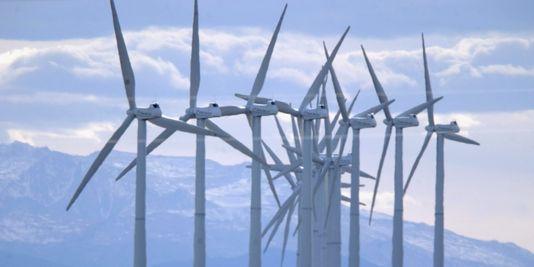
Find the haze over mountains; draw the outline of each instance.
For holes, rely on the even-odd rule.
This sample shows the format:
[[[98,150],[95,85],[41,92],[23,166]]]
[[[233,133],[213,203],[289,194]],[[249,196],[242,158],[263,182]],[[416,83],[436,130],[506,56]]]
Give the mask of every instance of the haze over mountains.
[[[17,142],[9,144],[0,144],[0,262],[5,266],[131,266],[133,230],[134,177],[132,172],[121,181],[115,183],[114,178],[128,161],[133,158],[133,154],[119,152],[113,153],[96,175],[71,211],[65,213],[65,204],[95,155],[74,156]],[[194,158],[152,156],[148,157],[147,225],[149,266],[191,266],[192,250],[194,165]],[[207,181],[207,247],[210,266],[245,266],[248,237],[249,170],[245,164],[226,166],[209,160],[206,165]],[[534,266],[534,254],[514,244],[472,239],[446,231],[446,248],[447,266]],[[367,223],[367,212],[361,220],[363,238],[362,253],[365,266],[389,266],[391,219],[388,215],[378,215],[370,228]],[[432,259],[432,243],[433,227],[425,224],[406,222],[405,227],[406,266],[430,266]],[[265,255],[265,266],[279,266],[281,238],[277,235],[272,246]],[[263,188],[264,214],[264,224],[277,207],[266,184]],[[294,266],[295,241],[291,239],[289,256],[284,266]],[[347,237],[348,209],[343,209],[343,235]],[[283,199],[288,194],[289,190],[280,179],[277,184]],[[346,255],[346,241],[342,252]]]

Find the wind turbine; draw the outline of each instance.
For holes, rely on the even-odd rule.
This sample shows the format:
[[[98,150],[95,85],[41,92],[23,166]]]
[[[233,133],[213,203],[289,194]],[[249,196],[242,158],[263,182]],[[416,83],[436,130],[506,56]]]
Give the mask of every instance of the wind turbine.
[[[278,198],[271,179],[270,174],[266,168],[268,167],[261,150],[261,153],[251,151],[245,146],[210,120],[210,118],[230,116],[250,113],[250,109],[233,106],[220,106],[216,103],[212,103],[207,107],[197,107],[197,99],[200,83],[199,35],[198,16],[198,2],[195,0],[194,9],[191,61],[190,84],[190,105],[183,116],[179,117],[183,121],[187,121],[194,118],[197,122],[197,126],[201,128],[207,128],[216,133],[222,140],[249,157],[263,165],[274,195],[278,202]],[[196,143],[195,202],[194,258],[194,267],[205,267],[206,257],[205,226],[205,139],[204,135],[197,135],[196,139]],[[266,56],[267,62],[264,60],[258,76],[264,80],[268,65],[268,61],[272,54],[278,33],[280,29],[287,6],[286,4],[278,23]],[[156,148],[169,138],[175,132],[171,129],[167,129],[160,134],[148,147],[148,154]],[[136,165],[135,159],[118,175],[117,180],[121,178]],[[256,109],[268,110],[271,106],[261,106]]]
[[[301,184],[302,184],[299,206],[299,260],[298,262],[299,266],[311,266],[312,252],[312,193],[313,189],[312,184],[312,170],[313,166],[312,155],[312,129],[313,121],[319,119],[324,118],[328,116],[328,111],[324,106],[320,106],[315,109],[310,109],[306,108],[317,94],[322,83],[344,39],[350,28],[349,26],[345,31],[334,49],[332,54],[327,60],[311,85],[299,108],[300,117],[299,118],[302,122],[303,133],[302,148],[302,159],[303,171]],[[324,176],[325,172],[329,167],[327,162],[318,177]]]
[[[293,193],[282,205],[272,218],[264,229],[262,234],[264,235],[271,230],[265,249],[266,250],[283,221],[286,217],[281,263],[283,263],[288,236],[291,218],[294,210],[294,206],[297,205],[300,199],[301,187],[301,182],[295,186],[291,186]],[[313,175],[314,179],[313,193],[316,198],[321,193],[320,188],[327,171],[333,173],[329,179],[339,179],[338,172],[350,172],[350,155],[341,157],[342,159],[329,157],[328,155],[324,157],[313,154],[312,159],[315,166]],[[335,266],[341,264],[340,243],[341,239],[340,232],[332,231],[327,237],[332,244],[324,244],[324,240],[320,240],[314,239],[314,246],[321,248],[320,256],[314,255],[313,266]],[[329,230],[336,227],[339,231],[340,224],[339,217],[337,217],[337,221],[331,217],[336,217],[334,212],[328,212],[335,209],[331,203],[337,201],[350,201],[350,199],[344,196],[334,197],[336,189],[326,191],[330,192],[328,211],[321,217],[321,203],[316,199],[314,204],[315,216],[315,222],[323,222],[327,217]],[[302,162],[302,152],[295,147],[291,147],[279,122],[276,119],[278,128],[287,152],[291,152],[289,157],[299,156],[299,162]],[[270,148],[266,145],[270,155],[274,158],[278,158]],[[289,173],[281,172],[273,178],[275,179]],[[362,171],[361,176],[367,178],[374,178]],[[340,186],[345,187],[350,187],[350,184],[341,183]],[[300,135],[294,126],[294,136]],[[330,131],[333,125],[329,125],[325,132]],[[302,174],[298,168],[295,173],[297,175]],[[322,230],[324,226],[320,224]],[[297,229],[301,226],[297,224]],[[324,262],[328,258],[328,263]],[[349,108],[349,114],[352,107]],[[280,161],[279,158],[274,161]],[[333,188],[333,184],[329,187]],[[313,253],[317,253],[315,249]]]
[[[380,176],[388,146],[393,126],[395,129],[395,156],[394,179],[394,203],[392,253],[392,266],[397,267],[403,266],[403,174],[403,132],[404,128],[415,127],[419,125],[416,115],[425,109],[431,106],[436,102],[442,99],[441,97],[426,102],[409,109],[393,118],[387,105],[383,107],[386,118],[383,123],[386,124],[386,130],[384,144],[377,175],[374,190],[370,216],[370,223],[371,220],[377,192],[380,180]],[[387,96],[380,83],[366,54],[365,50],[362,45],[362,49],[369,72],[373,81],[374,87],[379,99],[380,103],[384,104],[389,102]]]
[[[433,134],[436,133],[437,137],[437,144],[436,148],[437,154],[436,160],[435,211],[434,244],[434,250],[433,259],[434,267],[444,267],[444,177],[444,139],[448,139],[457,142],[475,145],[480,145],[475,141],[457,134],[460,130],[455,120],[447,124],[435,124],[433,107],[428,107],[427,112],[429,125],[425,127],[427,133],[420,151],[412,167],[404,189],[404,194],[406,194],[409,185],[417,167],[428,145]],[[426,98],[428,102],[433,98],[426,54],[424,37],[422,34],[422,40],[424,67]]]
[[[133,70],[131,66],[123,36],[121,30],[114,2],[110,0],[114,25],[115,34],[124,82],[129,105],[126,118],[121,125],[113,134],[92,164],[79,185],[67,206],[67,210],[69,210],[93,176],[119,140],[133,120],[137,118],[138,124],[136,184],[134,250],[134,266],[138,267],[147,265],[146,252],[146,243],[145,220],[146,211],[145,207],[146,203],[145,199],[146,193],[146,120],[158,126],[175,131],[179,131],[207,135],[216,135],[210,131],[193,126],[186,123],[168,118],[162,117],[160,108],[158,104],[152,104],[147,108],[137,108],[135,100],[135,80]]]
[[[254,95],[249,96],[237,94],[235,95],[248,101],[248,103],[262,103],[269,102],[278,110],[296,117],[303,129],[302,143],[296,142],[297,148],[302,154],[302,167],[303,165],[302,178],[299,187],[300,193],[299,210],[298,261],[298,266],[303,266],[307,267],[311,266],[312,246],[312,170],[313,141],[312,132],[313,121],[328,116],[328,112],[322,105],[311,110],[308,106],[316,96],[328,72],[329,67],[332,63],[342,43],[350,28],[348,26],[338,42],[331,55],[321,69],[312,83],[298,110],[293,109],[289,104],[281,101],[268,101],[264,98],[258,98]],[[259,233],[261,239],[261,230]]]
[[[341,112],[342,117],[341,126],[342,138],[346,139],[349,127],[352,128],[352,137],[351,168],[350,172],[351,176],[350,189],[351,193],[350,202],[350,209],[349,248],[349,262],[348,266],[352,267],[356,267],[360,266],[360,242],[359,209],[360,203],[359,199],[360,179],[360,133],[361,129],[376,127],[376,121],[374,115],[393,102],[394,100],[389,101],[366,110],[350,118],[349,117],[350,114],[347,110],[345,104],[346,100],[333,66],[330,66],[330,72],[338,104]],[[328,57],[328,52],[326,46],[324,46],[326,57]]]
[[[295,138],[295,147],[291,146],[279,121],[275,115],[276,124],[291,164],[289,168],[287,168],[276,175],[273,179],[283,176],[287,176],[293,171],[297,177],[298,184],[293,183],[291,177],[287,178],[293,192],[281,206],[264,229],[262,235],[264,236],[271,230],[264,251],[267,250],[273,238],[286,217],[286,221],[284,230],[281,263],[283,263],[285,256],[285,249],[287,244],[291,219],[296,206],[300,200],[302,173],[300,167],[302,164],[302,153],[300,145],[300,132],[292,116],[293,135]],[[325,220],[327,211],[322,214],[323,205],[317,197],[322,193],[320,186],[328,184],[323,182],[326,172],[332,173],[329,179],[335,179],[335,172],[350,172],[350,156],[335,160],[339,164],[335,165],[329,151],[333,151],[336,147],[331,145],[332,143],[339,144],[339,142],[330,142],[327,138],[335,125],[339,116],[339,111],[333,121],[329,124],[329,118],[325,117],[325,135],[321,142],[327,146],[319,149],[313,153],[312,160],[315,165],[313,175],[313,193],[316,198],[314,205],[314,231],[319,230],[322,236],[324,232],[324,224],[321,223]],[[335,261],[341,263],[340,253],[332,253],[340,248],[339,244],[341,239],[340,235],[335,235],[333,230],[331,236],[314,237],[314,254],[318,253],[321,255],[313,255],[313,266],[332,266],[332,262],[326,264],[327,248],[330,254],[337,254],[339,259]],[[267,144],[263,144],[273,159],[278,165],[282,165],[281,161]],[[333,192],[336,190],[329,190],[326,188],[321,188],[326,190],[324,194],[326,198],[326,191],[330,191],[330,202],[334,201]],[[338,231],[340,226],[339,217],[337,221],[328,219],[334,221],[328,225],[329,227],[337,225]],[[323,92],[321,98],[321,104],[327,104],[323,86]],[[323,148],[327,148],[327,154],[320,157],[317,151],[322,151]],[[349,106],[349,114],[355,102],[356,95]],[[371,176],[362,171],[362,177],[369,178],[373,178]],[[330,240],[334,240],[334,244],[326,244],[326,237]],[[336,140],[339,140],[341,134],[339,130],[336,135]],[[340,201],[346,201],[348,198],[339,196]],[[282,101],[279,105],[286,105]],[[331,255],[329,259],[336,258]],[[319,247],[320,251],[316,252]],[[297,229],[301,226],[297,225]],[[341,186],[348,186],[344,184]]]
[[[253,148],[253,153],[264,158],[261,140],[261,117],[274,115],[279,111],[274,101],[270,100],[266,103],[260,104],[255,103],[255,99],[257,98],[263,87],[271,58],[287,7],[286,4],[272,36],[268,47],[261,64],[253,85],[251,92],[248,96],[244,97],[247,101],[245,112],[249,121],[250,126],[252,130]],[[249,266],[253,267],[257,267],[261,266],[261,176],[262,162],[253,159],[251,170],[251,200],[250,223],[249,248]],[[271,183],[271,190],[275,190]],[[235,95],[241,98],[241,95],[237,94]],[[268,172],[265,173],[269,176]]]
[[[301,187],[299,206],[298,266],[311,266],[312,241],[311,239],[312,231],[312,170],[313,166],[312,155],[313,146],[312,129],[313,121],[328,116],[328,111],[322,106],[312,109],[307,107],[317,95],[326,75],[328,74],[328,70],[349,30],[348,26],[338,42],[332,53],[315,78],[303,100],[298,110],[293,109],[289,104],[281,101],[271,101],[264,98],[259,98],[255,95],[251,94],[250,96],[238,94],[236,96],[248,101],[247,106],[253,103],[265,103],[270,104],[278,111],[289,114],[297,118],[303,129],[302,144],[300,144],[300,139],[296,144],[298,150],[302,152],[302,163],[303,168],[300,189]],[[261,229],[258,237],[261,238]],[[254,127],[254,119],[252,124]]]

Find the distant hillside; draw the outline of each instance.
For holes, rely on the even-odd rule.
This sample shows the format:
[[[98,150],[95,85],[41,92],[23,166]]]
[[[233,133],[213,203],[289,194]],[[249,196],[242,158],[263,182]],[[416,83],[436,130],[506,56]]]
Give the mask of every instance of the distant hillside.
[[[0,144],[0,262],[5,266],[131,266],[133,230],[134,179],[133,172],[117,183],[113,180],[134,155],[120,152],[113,153],[93,179],[70,212],[64,212],[67,202],[95,155],[85,157],[73,156],[16,142],[11,144]],[[192,250],[194,171],[194,159],[187,157],[172,157],[150,156],[148,161],[147,220],[149,266],[191,266]],[[207,225],[208,263],[212,266],[246,266],[248,236],[249,170],[245,165],[225,166],[209,160],[206,165],[207,171]],[[534,254],[513,244],[493,241],[482,241],[446,232],[446,266],[534,266]],[[366,213],[362,218],[362,253],[364,266],[389,266],[391,218],[385,215],[378,215],[372,227],[368,227]],[[406,266],[431,266],[433,229],[430,225],[405,222],[405,251]],[[265,266],[278,266],[280,257],[281,237],[276,237],[272,247],[265,255]],[[267,185],[263,185],[264,222],[276,208]],[[295,240],[291,240],[286,266],[294,266]],[[347,236],[347,209],[343,209],[343,237]],[[279,180],[281,195],[286,196],[289,191]],[[342,251],[346,255],[346,241]]]

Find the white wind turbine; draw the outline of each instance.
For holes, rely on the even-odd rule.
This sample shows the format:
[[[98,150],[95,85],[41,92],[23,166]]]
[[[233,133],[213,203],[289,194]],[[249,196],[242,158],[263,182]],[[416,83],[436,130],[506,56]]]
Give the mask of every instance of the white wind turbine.
[[[123,78],[129,105],[126,118],[121,125],[113,134],[92,164],[79,185],[67,206],[67,210],[69,210],[93,176],[119,140],[133,120],[137,118],[138,124],[137,150],[136,190],[135,199],[134,254],[134,266],[139,267],[146,266],[147,262],[146,253],[146,243],[145,220],[146,211],[145,207],[146,203],[145,199],[146,193],[146,120],[161,127],[175,131],[179,131],[207,135],[216,135],[210,131],[193,126],[183,122],[162,117],[160,108],[158,104],[153,104],[146,108],[137,108],[135,100],[135,82],[133,70],[130,63],[125,43],[122,34],[114,2],[110,0],[114,25],[116,39]]]
[[[196,119],[198,127],[203,128],[205,127],[216,133],[216,135],[233,147],[262,165],[269,167],[265,161],[262,153],[254,153],[228,133],[223,130],[209,119],[211,118],[237,115],[242,114],[250,114],[249,110],[245,108],[233,106],[220,106],[216,103],[212,103],[207,107],[201,108],[197,107],[197,97],[199,89],[200,81],[199,36],[198,17],[198,2],[195,0],[194,7],[193,31],[191,61],[190,86],[190,105],[183,116],[179,117],[183,121],[187,121],[192,118]],[[205,204],[205,137],[197,134],[196,143],[195,202],[195,208],[194,253],[194,267],[205,267],[206,260]],[[277,27],[266,56],[267,62],[263,64],[259,74],[264,80],[267,69],[269,60],[272,54],[278,33],[280,29],[287,5],[286,6],[278,23]],[[171,129],[165,129],[148,147],[148,154],[168,139],[175,131]],[[136,165],[136,160],[134,160],[118,175],[117,180],[121,178]],[[268,171],[264,169],[274,195],[278,202],[278,198]],[[266,109],[270,107],[264,106],[258,107]]]
[[[268,47],[261,64],[253,85],[251,92],[247,97],[247,102],[245,110],[252,132],[253,153],[260,156],[264,159],[261,140],[261,118],[265,116],[275,115],[279,110],[272,100],[262,104],[256,104],[254,100],[259,94],[263,87],[271,58],[287,7],[286,4],[272,36]],[[251,194],[250,217],[249,250],[249,262],[248,266],[253,267],[259,267],[262,265],[261,256],[261,177],[262,162],[257,160],[253,160],[251,170]],[[271,189],[275,192],[271,182],[270,180]],[[269,179],[269,174],[267,170],[266,173]]]
[[[298,162],[295,166],[289,166],[295,168],[302,164],[303,168],[301,181],[290,198],[284,203],[276,216],[277,218],[287,211],[297,196],[300,198],[299,205],[298,266],[311,266],[312,252],[312,185],[313,151],[312,129],[313,121],[324,118],[328,116],[328,112],[323,105],[312,110],[307,107],[316,96],[341,45],[350,28],[348,27],[338,42],[331,55],[323,66],[312,83],[298,110],[293,109],[289,104],[279,101],[272,101],[270,102],[282,112],[289,114],[298,119],[300,125],[302,124],[303,131],[302,144],[296,139],[297,150],[301,151],[302,157],[302,162]],[[246,100],[261,103],[269,102],[264,98],[250,97],[245,95],[236,95]],[[328,161],[323,167],[326,171],[330,164]],[[271,223],[266,228],[264,232],[270,227]],[[327,171],[322,172],[322,177]]]
[[[348,27],[338,42],[332,54],[327,60],[311,85],[300,106],[298,111],[299,115],[298,119],[302,121],[303,134],[302,141],[302,163],[303,169],[301,185],[302,186],[299,204],[299,225],[298,246],[299,250],[298,261],[298,266],[307,267],[312,265],[312,198],[312,167],[313,169],[312,160],[312,141],[312,129],[313,121],[319,119],[327,117],[328,113],[324,106],[320,106],[314,109],[307,109],[308,106],[318,93],[321,85],[324,80],[333,61],[350,27]],[[323,169],[329,169],[325,165]]]
[[[403,174],[403,128],[414,127],[419,125],[416,115],[425,109],[431,106],[443,97],[440,97],[416,106],[400,114],[393,118],[387,105],[383,108],[386,118],[384,121],[386,128],[385,138],[374,190],[369,222],[371,222],[375,201],[380,180],[380,176],[388,146],[392,128],[395,127],[395,156],[394,179],[394,203],[392,253],[392,266],[399,267],[403,266]],[[362,45],[362,51],[378,97],[381,104],[389,103],[388,99],[376,75],[364,49]]]
[[[433,134],[436,133],[437,137],[437,144],[436,149],[437,153],[436,162],[435,209],[434,244],[434,253],[433,257],[434,267],[444,267],[444,139],[475,145],[480,143],[457,134],[460,130],[455,120],[447,124],[435,124],[433,107],[429,107],[427,110],[429,124],[425,129],[427,133],[420,151],[412,167],[411,171],[404,188],[404,194],[405,194],[417,167],[428,145]],[[422,40],[426,96],[427,102],[433,98],[425,47],[424,37],[422,34]]]
[[[349,254],[349,262],[348,266],[353,267],[360,266],[360,240],[359,209],[360,203],[359,199],[360,177],[360,133],[361,129],[376,127],[376,121],[374,115],[393,102],[394,100],[389,101],[366,110],[350,118],[350,114],[347,110],[345,105],[346,99],[340,85],[333,67],[331,67],[330,72],[337,100],[342,116],[342,124],[340,128],[342,139],[342,143],[344,143],[348,133],[348,129],[352,127],[352,144],[351,161],[350,204],[350,213],[349,244],[348,248]],[[325,53],[328,58],[328,53],[325,45]]]
[[[333,151],[335,147],[329,149],[330,143],[339,144],[342,130],[336,134],[335,142],[330,142],[326,139],[327,156],[320,156],[316,153],[312,156],[312,160],[315,166],[314,171],[313,178],[314,188],[313,193],[316,198],[314,204],[315,223],[320,225],[320,228],[314,228],[314,231],[319,230],[320,234],[324,233],[324,223],[328,222],[326,236],[320,237],[315,237],[313,246],[314,252],[321,255],[313,255],[314,259],[311,266],[336,266],[341,264],[341,259],[340,246],[341,238],[339,228],[341,227],[339,214],[336,214],[336,202],[345,201],[350,202],[350,198],[340,195],[340,187],[350,187],[350,184],[340,183],[339,181],[340,173],[351,171],[350,162],[350,155],[339,158],[333,158],[328,155],[328,150]],[[274,236],[285,218],[286,220],[283,241],[281,264],[283,263],[288,237],[291,218],[293,214],[295,206],[299,203],[301,190],[301,183],[296,185],[290,182],[293,192],[274,215],[267,225],[264,229],[262,235],[264,235],[271,229],[265,249],[266,251]],[[289,157],[291,164],[300,167],[302,160],[302,153],[299,147],[291,147],[281,126],[277,118],[276,120],[279,132]],[[327,185],[323,181],[327,172],[332,173],[328,177],[332,180],[330,183],[328,210],[324,212],[320,210],[325,208],[318,197],[321,192],[320,185]],[[285,171],[278,173],[273,179],[286,175],[293,171],[299,178],[302,174],[302,169],[290,167]],[[268,146],[264,144],[267,150],[275,162],[281,165],[281,161]],[[298,136],[300,135],[297,128],[296,123],[293,123],[293,135],[297,138],[295,144],[299,144]],[[325,139],[337,121],[336,118],[333,123],[329,124],[325,132]],[[373,179],[373,177],[362,171],[360,176]],[[348,112],[352,109],[353,100]],[[328,116],[324,121],[328,121]],[[300,177],[298,181],[303,181]],[[325,103],[324,99],[320,102]],[[301,225],[297,225],[297,230],[300,226]],[[295,156],[298,156],[298,162]]]

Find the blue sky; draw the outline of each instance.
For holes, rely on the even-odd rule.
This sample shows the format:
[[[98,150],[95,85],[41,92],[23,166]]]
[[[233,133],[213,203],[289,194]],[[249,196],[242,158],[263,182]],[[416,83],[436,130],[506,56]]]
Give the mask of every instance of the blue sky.
[[[446,122],[457,119],[465,135],[482,142],[481,148],[450,143],[446,143],[446,224],[448,228],[473,237],[515,242],[534,251],[534,231],[530,228],[533,220],[534,168],[530,162],[534,155],[534,21],[532,1],[377,1],[338,1],[288,1],[289,6],[262,95],[298,104],[324,60],[321,48],[322,39],[331,47],[347,25],[353,26],[334,63],[345,92],[351,96],[362,89],[356,108],[360,110],[378,103],[358,45],[364,44],[388,95],[397,100],[391,108],[394,113],[424,101],[420,32],[425,32],[434,94],[446,97],[435,107],[439,121]],[[122,120],[127,106],[121,81],[108,1],[62,1],[0,1],[0,15],[4,21],[0,29],[0,142],[22,141],[74,154],[88,154],[99,149]],[[192,1],[116,1],[136,77],[138,101],[142,106],[158,100],[167,116],[181,116],[187,104],[192,6]],[[215,100],[221,104],[243,104],[232,93],[249,91],[272,30],[285,1],[200,1],[201,53],[202,79],[198,102],[205,103]],[[406,218],[433,223],[434,146],[432,142],[406,200]],[[363,168],[373,174],[376,170],[384,127],[380,126],[362,134]],[[180,134],[159,150],[158,154],[177,155],[194,155],[193,137]],[[246,160],[221,142],[212,140],[207,157],[229,164]],[[420,127],[406,131],[405,170],[410,167],[425,134]],[[378,209],[391,214],[392,158],[388,157]],[[243,117],[218,120],[221,126],[250,146],[250,136]],[[282,152],[272,119],[266,117],[263,131],[266,141]],[[130,130],[118,146],[119,150],[134,151],[135,130]],[[371,195],[367,191],[361,194],[365,201]],[[159,130],[150,128],[149,135],[154,136]],[[331,93],[329,100],[332,107],[336,101]],[[420,116],[421,124],[425,124],[425,116]]]

